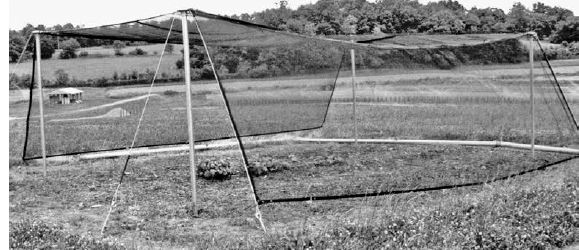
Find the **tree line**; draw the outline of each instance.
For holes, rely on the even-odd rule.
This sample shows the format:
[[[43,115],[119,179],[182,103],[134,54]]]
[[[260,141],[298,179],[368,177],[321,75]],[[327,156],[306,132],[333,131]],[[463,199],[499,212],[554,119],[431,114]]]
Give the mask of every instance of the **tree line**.
[[[542,39],[554,39],[556,43],[565,40],[569,42],[578,40],[576,28],[574,36],[568,37],[559,37],[567,34],[558,34],[564,30],[571,30],[578,25],[579,21],[570,10],[557,6],[553,7],[540,2],[534,3],[531,10],[527,8],[519,2],[515,3],[507,13],[497,8],[475,8],[467,9],[457,1],[447,0],[422,4],[414,0],[379,0],[375,2],[369,2],[365,0],[320,0],[315,3],[303,5],[294,10],[288,8],[288,0],[282,0],[277,3],[277,8],[269,9],[251,14],[234,15],[233,18],[259,23],[290,31],[312,35],[336,35],[419,32],[456,34],[475,33],[496,33],[536,31]]]
[[[143,45],[147,42],[125,42],[114,40],[85,38],[81,37],[71,38],[67,37],[41,36],[41,59],[47,59],[52,58],[56,50],[60,50],[58,57],[62,59],[69,59],[77,57],[77,49],[86,47],[105,46],[112,47],[115,51],[115,55],[120,56],[124,54],[119,50],[128,45]],[[35,26],[28,24],[20,30],[9,30],[9,62],[16,62],[20,57],[27,40],[34,30],[47,31],[47,30],[56,31],[82,28],[81,26],[68,23],[64,25],[56,25],[52,27],[47,27],[43,24]],[[34,41],[30,41],[27,46],[22,59],[29,59],[32,55],[32,51],[34,51]],[[134,51],[139,55],[146,52],[139,50]]]

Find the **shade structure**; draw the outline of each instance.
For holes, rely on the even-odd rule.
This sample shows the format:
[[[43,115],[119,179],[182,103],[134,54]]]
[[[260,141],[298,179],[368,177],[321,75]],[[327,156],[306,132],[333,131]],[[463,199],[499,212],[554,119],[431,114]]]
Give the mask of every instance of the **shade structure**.
[[[387,138],[417,140],[499,141],[528,144],[534,139],[540,145],[566,147],[578,142],[576,136],[577,124],[571,110],[577,99],[569,96],[571,84],[558,81],[546,61],[538,64],[535,89],[536,95],[537,135],[531,132],[529,69],[522,65],[528,61],[526,46],[527,37],[520,34],[478,34],[456,35],[400,34],[351,39],[357,41],[375,40],[370,43],[349,42],[343,37],[314,37],[282,31],[269,27],[188,9],[195,18],[199,27],[190,19],[189,23],[193,76],[197,80],[193,109],[197,129],[196,142],[233,138],[230,121],[237,123],[240,137],[261,136],[297,131],[302,136],[337,138],[350,137],[352,119],[359,119],[360,137],[368,139]],[[248,150],[249,159],[257,168],[274,169],[267,176],[256,170],[252,176],[256,181],[256,192],[263,202],[302,200],[317,197],[358,197],[363,194],[387,194],[386,189],[401,189],[403,183],[385,187],[388,172],[381,172],[385,166],[418,174],[421,166],[412,165],[411,171],[397,165],[398,160],[412,161],[413,157],[427,158],[429,164],[437,162],[434,156],[459,155],[462,149],[451,147],[428,149],[415,147],[410,149],[396,148],[376,148],[367,150],[374,152],[390,150],[412,155],[405,158],[376,156],[377,161],[364,161],[355,171],[350,167],[357,166],[350,158],[323,159],[313,167],[292,162],[296,167],[277,164],[275,160],[261,161],[259,152]],[[88,92],[83,107],[62,110],[57,107],[47,108],[47,152],[52,156],[127,148],[137,117],[117,114],[140,114],[143,110],[145,92],[119,84],[133,84],[142,79],[137,71],[137,79],[96,81],[94,95],[100,95],[91,104]],[[136,147],[182,144],[186,142],[184,94],[182,88],[168,86],[154,90]],[[499,167],[483,174],[461,175],[461,157],[440,160],[455,168],[448,171],[457,176],[448,183],[424,182],[430,185],[459,186],[509,175],[519,170],[526,171],[566,159],[569,155],[541,154],[535,160],[524,151],[513,152],[472,149],[473,158],[462,164],[468,168],[481,167],[479,162]],[[41,34],[54,36],[162,43],[167,36],[170,43],[181,44],[179,15],[170,14],[114,25],[63,31],[46,31]],[[347,55],[349,49],[356,49],[355,65],[358,69],[359,117],[352,117],[349,111],[352,100],[349,90],[351,61]],[[25,158],[39,158],[37,111],[31,110],[29,145]],[[181,78],[176,60],[167,64],[168,80]],[[300,158],[309,155],[289,150],[276,155],[281,159],[293,159],[291,154]],[[312,186],[306,190],[286,180],[306,178]],[[66,138],[74,143],[62,143],[58,138]],[[209,65],[209,55],[214,59],[215,65]],[[545,53],[538,53],[537,59],[544,59]],[[335,183],[349,183],[348,188]],[[324,173],[337,179],[325,178]],[[431,188],[420,186],[420,191]],[[199,31],[203,32],[204,44]],[[437,180],[435,175],[427,178]]]

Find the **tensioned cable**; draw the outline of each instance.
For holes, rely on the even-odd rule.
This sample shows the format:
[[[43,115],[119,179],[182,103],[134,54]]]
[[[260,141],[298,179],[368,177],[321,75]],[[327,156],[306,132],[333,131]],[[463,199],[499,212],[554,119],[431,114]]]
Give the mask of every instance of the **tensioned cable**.
[[[298,202],[303,201],[326,200],[333,200],[349,198],[359,198],[390,195],[398,194],[433,191],[451,189],[463,187],[479,186],[505,180],[530,173],[547,169],[548,168],[574,159],[578,159],[579,156],[573,156],[568,158],[547,164],[541,166],[536,168],[493,179],[486,181],[468,183],[453,185],[449,185],[425,188],[412,189],[408,190],[398,190],[367,193],[362,194],[360,193],[345,195],[321,196],[301,197],[277,199],[260,200],[260,205],[272,203]]]
[[[558,128],[561,129],[561,125],[559,123],[559,117],[561,121],[561,123],[569,125],[570,122],[573,126],[572,122],[569,121],[565,122],[565,118],[569,120],[571,119],[567,113],[564,106],[562,103],[560,95],[558,88],[556,84],[550,75],[551,75],[548,71],[543,60],[541,60],[540,63],[541,67],[543,70],[544,74],[553,90],[554,91],[557,98],[558,104],[560,104],[562,107],[565,114],[565,117],[561,117],[557,116],[554,111],[550,110],[553,114],[553,117],[556,119]],[[551,105],[547,106],[551,108]],[[566,129],[569,129],[568,125]],[[575,129],[571,128],[571,131]]]
[[[220,92],[225,104],[228,115],[230,118],[235,137],[238,143],[244,165],[245,172],[248,179],[250,183],[251,190],[253,194],[254,199],[256,208],[256,212],[255,216],[258,219],[263,230],[266,232],[266,229],[262,219],[261,213],[259,208],[259,204],[260,200],[256,192],[255,185],[254,181],[248,169],[249,165],[248,159],[241,139],[239,133],[236,123],[231,113],[231,109],[227,98],[225,94],[223,85],[216,70],[212,59],[200,28],[193,10],[190,10],[204,47],[207,54],[208,59],[211,65],[215,78],[218,83]]]
[[[342,68],[343,62],[345,61],[346,55],[346,51],[344,51],[334,79],[332,92],[331,93],[327,103],[326,109],[323,120],[322,121],[320,125],[320,129],[324,125],[327,119],[330,107],[331,102],[334,95],[337,84],[337,81]]]
[[[28,45],[31,39],[34,34],[31,33],[28,37],[25,43],[18,59],[16,63],[17,66],[22,60],[24,55],[24,52],[26,52]]]
[[[33,93],[34,85],[36,70],[36,56],[34,55],[33,57],[32,66],[32,75],[30,80],[29,93],[28,97],[29,99],[26,120],[24,139],[23,151],[22,156],[23,161],[25,161],[28,144],[28,138],[30,125],[30,121],[32,106]],[[33,50],[35,55],[36,52],[36,47],[35,45]]]
[[[174,22],[175,18],[173,16],[171,23],[170,29],[169,29],[165,43],[158,62],[155,73],[153,76],[143,108],[135,131],[133,139],[129,148],[129,153],[126,159],[122,170],[120,179],[118,184],[113,195],[109,209],[101,230],[101,234],[103,234],[107,224],[109,218],[118,196],[118,193],[122,184],[131,154],[137,138],[146,110],[148,102],[149,102],[154,84],[159,71],[163,56],[165,52]]]
[[[562,105],[566,116],[569,116],[566,111],[561,98],[560,95],[559,90],[556,84],[550,76],[551,74],[548,73],[543,61],[542,59],[541,61],[539,61],[544,74],[554,91],[560,104]],[[559,118],[555,113],[548,102],[548,101],[543,92],[542,90],[541,92],[542,94],[546,104],[552,114],[558,128],[560,131],[561,127],[559,123]],[[568,117],[568,119],[572,119],[570,118]],[[538,41],[535,42],[539,43]]]
[[[25,158],[25,154],[27,146],[29,123],[28,121],[30,116],[30,112],[32,105],[32,94],[33,86],[35,78],[35,64],[36,60],[35,53],[35,46],[33,46],[32,72],[30,84],[29,89],[29,106],[28,108],[25,132],[24,148],[23,155],[23,159]],[[33,35],[32,33],[31,33],[25,43],[18,59],[14,67],[17,67],[21,63],[28,46]],[[9,74],[9,83],[16,87],[16,89],[22,93],[24,91],[16,84],[12,81],[15,75],[16,74]]]
[[[537,39],[537,44],[538,44],[541,51],[542,52],[544,61],[546,62],[550,70],[554,80],[556,87],[556,92],[559,99],[562,105],[565,110],[568,117],[570,121],[574,126],[576,130],[579,130],[579,126],[571,110],[564,94],[561,89],[561,87],[559,83],[552,67],[542,46],[538,41]]]
[[[33,34],[31,33],[25,43],[18,59],[14,66],[15,69],[16,67],[22,62],[23,58],[31,39],[32,39]],[[9,83],[13,85],[18,90],[22,92],[24,91],[16,84],[12,81],[15,75],[16,74],[9,74]],[[33,57],[33,71],[34,69],[35,57],[34,59]],[[34,71],[32,77],[33,79],[34,77]],[[35,47],[34,46],[33,51],[35,51]]]
[[[58,33],[65,32],[70,32],[77,31],[90,30],[94,29],[111,27],[134,23],[134,22],[150,20],[170,15],[173,15],[177,12],[171,12],[173,13],[168,13],[162,14],[147,18],[142,19],[138,19],[130,21],[105,25],[89,27],[85,28],[80,28],[64,30],[56,31],[43,31],[40,33],[51,35],[62,36],[62,35]]]
[[[542,98],[547,108],[551,114],[555,123],[558,132],[562,131],[561,130],[560,118],[556,113],[554,110],[554,107],[551,107],[551,103],[548,98],[545,92],[541,87],[538,91]],[[544,75],[547,79],[550,84],[556,92],[557,91],[555,86],[546,69],[542,61],[541,60],[540,64]],[[537,82],[536,80],[535,83]]]

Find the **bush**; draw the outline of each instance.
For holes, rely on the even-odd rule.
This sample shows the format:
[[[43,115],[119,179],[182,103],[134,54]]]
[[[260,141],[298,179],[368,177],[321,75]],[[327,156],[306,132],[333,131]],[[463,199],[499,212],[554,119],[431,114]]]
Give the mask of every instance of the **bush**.
[[[61,43],[61,46],[62,50],[59,55],[60,60],[61,59],[67,59],[76,58],[76,50],[81,47],[80,46],[79,42],[77,40],[73,39],[69,39]]]
[[[254,161],[248,168],[249,171],[252,176],[261,176],[265,175],[269,173],[278,172],[284,170],[291,169],[292,167],[290,163],[269,157],[263,157],[258,160]]]
[[[573,45],[566,47],[560,46],[562,47],[549,47],[545,48],[545,53],[546,57],[550,60],[565,59],[569,59],[573,58],[576,54],[576,53],[572,47]],[[536,58],[537,60],[541,60],[544,58],[543,57],[542,53],[536,53]]]
[[[197,175],[205,179],[212,180],[223,180],[228,179],[235,174],[235,171],[231,164],[227,160],[223,159],[217,159],[213,158],[215,159],[210,159],[201,161],[197,166]]]
[[[271,73],[266,64],[262,64],[257,67],[253,68],[248,71],[249,77],[254,78],[263,78],[267,77],[271,75],[270,73]]]
[[[320,87],[321,92],[322,91],[332,91],[334,87],[334,85],[330,83],[322,85]]]
[[[55,41],[48,39],[41,39],[41,59],[50,59],[54,53],[57,46]]]
[[[115,39],[112,46],[114,50],[114,54],[117,56],[122,56],[125,54],[122,51],[122,49],[126,47],[126,44],[123,42],[116,40]]]
[[[26,89],[30,88],[30,84],[32,80],[32,76],[30,74],[18,75],[14,73],[10,73],[9,75],[9,79],[10,89],[24,88]]]
[[[93,83],[95,87],[104,87],[108,86],[108,79],[105,77],[100,78],[94,79],[94,83]]]
[[[70,82],[69,86],[85,86],[87,85],[87,81],[83,80],[79,80],[73,77],[71,81]]]
[[[66,86],[69,84],[70,80],[69,75],[62,69],[59,69],[54,72],[55,77],[55,85],[58,86]]]
[[[129,55],[138,56],[143,55],[147,55],[147,52],[140,48],[135,48],[135,50],[129,52]]]
[[[172,54],[174,50],[174,45],[172,44],[167,44],[165,48],[165,52],[169,53],[167,54]]]
[[[579,21],[571,21],[571,22],[563,24],[559,27],[556,33],[553,37],[552,42],[555,43],[562,43],[563,41],[572,42],[579,41]]]
[[[138,72],[135,70],[133,70],[130,75],[129,78],[129,79],[136,80],[138,79]]]
[[[439,54],[434,54],[432,57],[436,67],[440,68],[441,69],[450,69],[453,67],[446,59],[443,55]]]
[[[183,60],[179,59],[181,60],[177,60],[175,63],[175,64],[177,68],[178,69],[182,69],[184,68],[184,64]]]
[[[179,93],[180,92],[171,90],[167,90],[162,93],[166,96],[175,96],[179,94]]]
[[[20,77],[15,73],[9,73],[9,85],[12,90],[13,86],[19,86],[20,81]]]
[[[205,65],[201,68],[191,68],[191,77],[193,80],[206,79],[211,79],[214,77],[213,72],[213,71],[210,65]]]

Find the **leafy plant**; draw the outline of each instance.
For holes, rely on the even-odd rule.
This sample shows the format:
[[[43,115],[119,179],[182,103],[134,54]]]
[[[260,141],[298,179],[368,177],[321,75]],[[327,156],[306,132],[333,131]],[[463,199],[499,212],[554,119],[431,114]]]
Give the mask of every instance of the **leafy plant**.
[[[129,52],[129,55],[138,56],[143,55],[147,55],[147,52],[140,48],[135,48],[134,50]]]
[[[60,86],[66,86],[70,82],[70,78],[68,74],[62,69],[59,69],[54,72],[55,77],[55,85]]]
[[[179,94],[179,92],[177,91],[171,90],[167,90],[162,93],[166,96],[175,96]]]
[[[60,60],[61,59],[68,59],[75,58],[77,57],[76,52],[76,50],[81,47],[80,46],[79,42],[75,39],[70,39],[65,41],[61,43],[61,46],[62,50],[59,55]]]
[[[197,175],[203,178],[210,180],[224,180],[229,178],[236,173],[234,168],[227,159],[222,159],[213,158],[201,161],[197,166]]]
[[[114,54],[117,56],[121,56],[125,54],[121,50],[126,47],[126,44],[123,42],[116,40],[115,40],[112,46],[114,50]]]
[[[73,235],[63,232],[61,228],[47,225],[45,223],[37,221],[24,221],[16,223],[10,223],[9,227],[10,231],[9,236],[10,248],[25,249],[123,249],[124,247],[116,245],[106,242],[77,235]]]
[[[249,167],[249,171],[251,175],[256,176],[261,176],[265,175],[269,173],[277,172],[289,169],[293,166],[288,162],[277,159],[270,157],[260,157],[259,159],[252,162]]]

